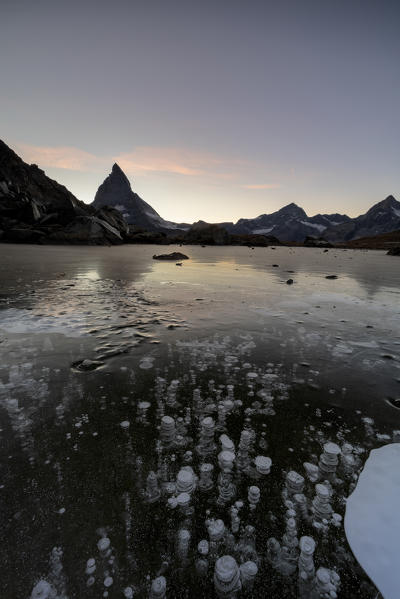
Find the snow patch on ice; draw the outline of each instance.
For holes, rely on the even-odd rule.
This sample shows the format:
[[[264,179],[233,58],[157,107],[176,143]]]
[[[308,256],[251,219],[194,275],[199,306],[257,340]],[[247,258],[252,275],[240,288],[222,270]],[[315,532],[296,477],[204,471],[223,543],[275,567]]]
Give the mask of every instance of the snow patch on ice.
[[[400,535],[400,514],[398,508],[400,493],[400,443],[393,443],[372,451],[359,478],[356,488],[347,501],[344,525],[347,538],[354,555],[386,599],[398,599],[400,586],[400,569],[398,565],[398,550]]]

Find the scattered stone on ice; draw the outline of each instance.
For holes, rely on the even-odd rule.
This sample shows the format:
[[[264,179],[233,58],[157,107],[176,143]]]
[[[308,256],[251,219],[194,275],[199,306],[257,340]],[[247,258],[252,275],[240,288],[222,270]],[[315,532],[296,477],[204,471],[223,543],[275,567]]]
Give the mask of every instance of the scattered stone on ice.
[[[178,252],[173,252],[169,254],[167,254],[153,255],[153,259],[158,260],[172,260],[170,261],[184,260],[189,259],[189,257],[182,253]]]

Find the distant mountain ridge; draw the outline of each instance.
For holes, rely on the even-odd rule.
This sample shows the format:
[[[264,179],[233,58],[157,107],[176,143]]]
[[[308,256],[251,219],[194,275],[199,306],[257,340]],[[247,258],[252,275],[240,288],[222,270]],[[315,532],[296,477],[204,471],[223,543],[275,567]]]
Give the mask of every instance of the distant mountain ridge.
[[[351,218],[344,214],[319,214],[309,217],[302,208],[292,203],[271,214],[264,214],[252,219],[241,219],[229,228],[231,233],[266,234],[273,235],[282,241],[295,241],[302,242],[308,236],[323,237],[329,241],[334,242],[348,241],[362,237],[379,235],[400,229],[400,203],[391,195],[384,200],[371,207],[366,213],[355,218]]]
[[[0,239],[7,241],[49,243],[110,243],[137,242],[140,236],[141,243],[156,239],[164,243],[175,238],[183,243],[207,235],[218,243],[223,243],[241,236],[250,243],[256,244],[255,236],[263,236],[266,241],[301,242],[310,237],[323,238],[331,243],[347,242],[364,237],[372,237],[400,230],[400,203],[391,195],[371,207],[365,214],[352,218],[344,214],[319,214],[309,217],[301,207],[292,203],[271,214],[262,214],[252,219],[240,219],[236,222],[206,223],[201,221],[193,224],[172,222],[164,219],[132,189],[129,180],[118,165],[114,164],[111,172],[100,186],[92,204],[88,205],[80,201],[63,186],[51,179],[36,165],[28,165],[4,143],[0,140]]]
[[[351,218],[345,214],[319,214],[309,217],[303,209],[293,202],[270,214],[263,214],[251,219],[240,219],[235,223],[231,222],[213,223],[234,235],[272,235],[282,241],[302,242],[308,236],[323,237],[332,242],[348,241],[360,237],[383,234],[400,228],[400,203],[393,196],[389,197],[370,208],[367,213],[356,218]],[[99,187],[92,205],[97,208],[108,205],[120,210],[129,224],[151,231],[158,231],[171,236],[180,231],[188,231],[192,226],[186,223],[177,223],[165,220],[147,203],[131,189],[129,180],[118,165],[114,163],[111,173]]]
[[[318,214],[312,217],[308,217],[305,211],[294,203],[292,203],[271,214],[263,214],[253,219],[241,219],[234,225],[230,228],[230,232],[238,234],[266,234],[273,235],[283,241],[302,241],[308,236],[321,236],[327,229],[352,220],[347,215],[337,214]]]
[[[391,194],[386,199],[372,206],[366,213],[337,226],[330,228],[324,233],[324,237],[328,240],[333,242],[342,241],[348,241],[364,237],[374,236],[386,233],[400,229],[400,202],[395,199]]]

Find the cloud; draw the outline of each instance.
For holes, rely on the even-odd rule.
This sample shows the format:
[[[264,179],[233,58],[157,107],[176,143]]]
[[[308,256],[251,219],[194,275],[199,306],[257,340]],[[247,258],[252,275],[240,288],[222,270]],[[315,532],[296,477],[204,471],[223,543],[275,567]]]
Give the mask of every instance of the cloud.
[[[151,173],[167,173],[191,177],[209,175],[219,178],[230,178],[229,168],[230,162],[226,159],[222,159],[211,153],[188,150],[183,148],[167,147],[138,146],[131,151],[109,156],[98,156],[75,147],[63,146],[58,147],[40,146],[18,143],[14,145],[17,151],[26,162],[38,164],[41,168],[56,168],[77,171],[99,171],[111,166],[116,161],[122,169],[130,174],[139,176]]]
[[[130,152],[120,154],[114,157],[114,161],[118,163],[122,169],[138,175],[150,172],[163,172],[189,176],[196,176],[203,175],[214,168],[218,163],[216,157],[206,153],[196,152],[178,148],[141,146],[136,148]]]
[[[34,163],[45,169],[54,168],[72,171],[104,173],[111,171],[112,164],[116,162],[129,177],[144,177],[154,174],[177,176],[192,179],[200,179],[209,185],[218,187],[222,184],[238,184],[255,165],[246,161],[227,156],[219,156],[210,152],[200,151],[179,147],[137,146],[130,151],[112,155],[99,156],[76,147],[66,146],[53,147],[49,146],[37,146],[17,142],[14,146],[23,159],[29,163]],[[282,185],[275,183],[265,183],[261,184],[240,184],[241,189],[254,190],[266,190],[279,189]]]
[[[15,146],[18,152],[26,162],[38,164],[42,168],[58,168],[77,171],[82,171],[93,170],[99,164],[99,158],[92,154],[78,148],[66,146],[57,147],[37,146],[25,144],[16,144]]]
[[[242,185],[243,188],[253,190],[277,189],[281,188],[281,184],[245,184],[247,185]]]

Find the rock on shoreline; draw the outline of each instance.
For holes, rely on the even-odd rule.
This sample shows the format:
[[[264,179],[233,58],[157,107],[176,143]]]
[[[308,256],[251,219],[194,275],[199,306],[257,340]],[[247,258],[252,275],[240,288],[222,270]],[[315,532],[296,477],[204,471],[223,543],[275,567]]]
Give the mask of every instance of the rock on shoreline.
[[[184,260],[189,259],[189,257],[182,253],[178,252],[173,252],[169,254],[167,254],[153,255],[153,259],[158,260],[172,260],[170,261]]]

